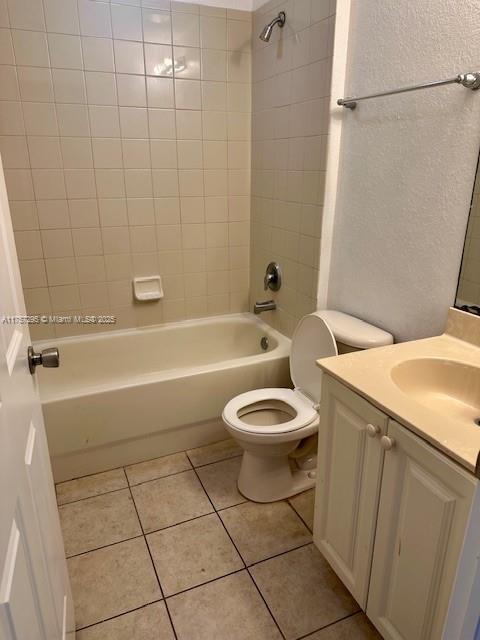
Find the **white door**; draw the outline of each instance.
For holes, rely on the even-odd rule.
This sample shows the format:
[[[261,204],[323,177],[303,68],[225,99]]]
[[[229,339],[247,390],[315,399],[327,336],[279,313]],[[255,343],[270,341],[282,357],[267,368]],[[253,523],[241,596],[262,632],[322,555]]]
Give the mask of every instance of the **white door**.
[[[367,608],[367,614],[386,640],[439,640],[443,637],[443,629],[477,481],[466,471],[394,421],[389,421],[387,445],[394,445],[385,455],[385,459],[372,570]],[[457,634],[445,640],[458,639]]]
[[[383,462],[384,454],[379,440],[386,432],[388,421],[387,416],[328,375],[324,375],[322,383],[322,395],[318,451],[318,467],[314,532],[314,541],[362,608],[366,608]]]
[[[75,634],[72,601],[43,421],[35,377],[30,374],[27,359],[27,349],[31,342],[27,324],[9,324],[4,318],[25,316],[25,309],[3,172],[0,163],[0,636],[1,640],[73,640]]]

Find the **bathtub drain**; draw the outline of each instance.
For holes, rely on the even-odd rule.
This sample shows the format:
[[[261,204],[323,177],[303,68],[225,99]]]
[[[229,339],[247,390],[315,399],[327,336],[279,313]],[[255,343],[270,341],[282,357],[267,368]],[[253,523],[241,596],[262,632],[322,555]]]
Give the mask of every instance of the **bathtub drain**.
[[[261,338],[260,345],[263,351],[264,349],[264,351],[268,350],[269,346],[269,342],[268,337],[265,336]]]
[[[480,417],[475,419],[474,420],[475,425],[480,426]]]

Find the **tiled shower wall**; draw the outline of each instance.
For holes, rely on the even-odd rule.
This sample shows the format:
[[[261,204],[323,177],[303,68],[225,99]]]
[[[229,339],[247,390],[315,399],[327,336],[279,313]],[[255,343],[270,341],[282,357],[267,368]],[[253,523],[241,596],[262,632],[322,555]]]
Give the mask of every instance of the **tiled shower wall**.
[[[115,2],[88,0],[0,0],[0,149],[3,160],[28,312],[34,314],[112,314],[118,317],[117,329],[246,309],[248,305],[249,253],[251,104],[251,13],[162,0],[119,0]],[[166,295],[162,302],[134,305],[132,293],[133,276],[161,274]],[[48,337],[85,331],[82,325],[49,325],[35,329],[34,337]]]
[[[254,13],[253,34],[260,33],[262,27],[282,10],[288,15],[284,29],[275,29],[269,44],[264,44],[257,38],[253,39],[252,217],[251,301],[276,298],[278,309],[262,316],[287,335],[291,335],[298,319],[316,308],[328,125],[330,85],[333,47],[335,0],[271,0]],[[263,278],[266,266],[272,260],[279,261],[284,277],[282,289],[276,294],[263,291]]]

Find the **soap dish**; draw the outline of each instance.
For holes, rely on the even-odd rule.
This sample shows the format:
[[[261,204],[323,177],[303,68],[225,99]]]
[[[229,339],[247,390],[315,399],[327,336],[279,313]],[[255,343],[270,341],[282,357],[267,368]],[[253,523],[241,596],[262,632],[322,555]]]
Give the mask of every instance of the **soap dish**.
[[[133,288],[135,300],[142,302],[154,301],[164,298],[164,293],[160,276],[150,276],[148,277],[142,277],[134,278],[133,283]]]

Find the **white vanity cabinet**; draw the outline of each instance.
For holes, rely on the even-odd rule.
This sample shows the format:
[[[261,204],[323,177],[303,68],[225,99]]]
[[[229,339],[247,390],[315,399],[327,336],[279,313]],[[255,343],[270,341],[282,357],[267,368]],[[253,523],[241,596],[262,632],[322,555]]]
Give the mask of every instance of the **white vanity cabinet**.
[[[322,382],[322,396],[318,451],[318,477],[316,494],[314,539],[316,544],[362,608],[366,608],[370,575],[384,453],[380,445],[380,437],[386,434],[388,422],[387,416],[329,376],[324,375]]]
[[[323,380],[321,415],[319,434],[319,474],[316,499],[314,538],[317,545],[386,640],[441,640],[477,482],[473,476],[405,428],[389,418],[355,393],[326,374]]]

